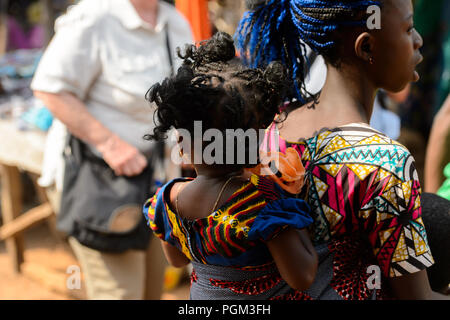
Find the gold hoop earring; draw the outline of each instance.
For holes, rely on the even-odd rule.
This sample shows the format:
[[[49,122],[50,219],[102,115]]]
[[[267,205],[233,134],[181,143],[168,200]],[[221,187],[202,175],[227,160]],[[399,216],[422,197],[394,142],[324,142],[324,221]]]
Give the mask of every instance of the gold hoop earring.
[[[374,63],[374,58],[372,57],[369,58],[369,62],[372,66]]]

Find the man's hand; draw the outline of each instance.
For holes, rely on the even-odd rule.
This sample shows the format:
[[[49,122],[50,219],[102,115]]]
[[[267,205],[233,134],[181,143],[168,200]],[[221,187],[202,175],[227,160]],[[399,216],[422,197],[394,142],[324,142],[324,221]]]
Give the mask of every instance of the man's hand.
[[[116,175],[135,176],[140,174],[148,166],[147,160],[144,155],[140,153],[138,149],[119,138],[118,136],[113,134],[103,143],[97,146],[97,148],[101,153],[105,161],[114,171]]]
[[[116,175],[134,176],[139,174],[147,167],[147,160],[139,151],[139,150],[121,139],[90,114],[84,103],[76,96],[68,92],[65,92],[57,94],[35,91],[35,96],[43,102],[57,119],[66,125],[68,130],[74,135],[85,142],[96,147],[103,157],[106,162],[114,171]]]

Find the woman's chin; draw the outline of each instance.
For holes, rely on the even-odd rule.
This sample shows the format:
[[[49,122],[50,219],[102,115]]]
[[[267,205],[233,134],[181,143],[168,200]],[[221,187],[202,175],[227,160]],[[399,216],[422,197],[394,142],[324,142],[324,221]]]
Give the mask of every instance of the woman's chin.
[[[398,94],[400,93],[409,85],[410,81],[406,80],[407,81],[403,81],[400,85],[400,81],[397,86],[390,86],[382,87],[384,90],[393,94]]]
[[[418,72],[416,71],[414,71],[413,78],[413,82],[418,82],[420,80],[420,76]]]

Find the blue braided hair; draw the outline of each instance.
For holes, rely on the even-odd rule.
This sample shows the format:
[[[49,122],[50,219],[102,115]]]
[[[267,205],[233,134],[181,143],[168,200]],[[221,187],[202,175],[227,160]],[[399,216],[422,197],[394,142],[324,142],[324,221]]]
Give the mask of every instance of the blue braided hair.
[[[311,94],[306,90],[304,82],[309,66],[306,44],[314,51],[323,56],[328,63],[337,66],[339,62],[336,52],[339,42],[337,32],[343,27],[365,27],[368,17],[366,13],[368,7],[372,5],[381,5],[381,0],[246,0],[248,10],[240,22],[235,35],[236,45],[244,64],[253,68],[266,66],[273,61],[280,61],[289,69],[293,90],[287,99],[296,99],[304,103],[318,97]]]

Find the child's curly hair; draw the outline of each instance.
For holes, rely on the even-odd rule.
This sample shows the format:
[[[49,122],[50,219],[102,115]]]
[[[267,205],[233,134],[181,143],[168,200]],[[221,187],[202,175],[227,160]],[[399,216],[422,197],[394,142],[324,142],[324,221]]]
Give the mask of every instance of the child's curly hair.
[[[184,60],[176,75],[152,86],[145,96],[147,100],[156,104],[155,121],[156,126],[152,134],[148,134],[144,137],[148,140],[159,140],[167,138],[166,134],[171,128],[188,130],[194,137],[194,121],[202,121],[203,130],[214,128],[225,133],[225,129],[263,129],[269,126],[278,112],[289,84],[286,80],[286,73],[284,67],[278,62],[271,63],[265,70],[253,68],[247,68],[241,65],[235,55],[236,51],[232,37],[228,34],[219,32],[211,39],[202,43],[198,48],[193,45],[186,45],[184,56],[177,48],[178,56]]]

